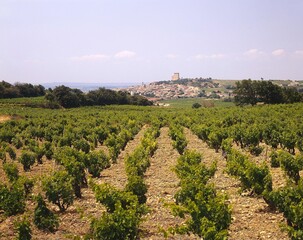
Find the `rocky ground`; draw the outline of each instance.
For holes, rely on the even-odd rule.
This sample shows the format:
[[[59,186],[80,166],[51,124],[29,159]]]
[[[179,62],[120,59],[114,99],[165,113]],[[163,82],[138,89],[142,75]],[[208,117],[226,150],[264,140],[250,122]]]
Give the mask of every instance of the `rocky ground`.
[[[270,212],[262,198],[253,197],[240,193],[240,186],[239,181],[231,177],[225,173],[226,163],[221,154],[210,148],[187,129],[185,129],[185,133],[188,140],[188,149],[194,149],[202,154],[203,160],[207,165],[217,160],[217,171],[215,175],[211,180],[215,185],[218,191],[228,195],[228,202],[232,208],[232,222],[229,229],[229,239],[280,239],[288,239],[287,234],[281,231],[279,225],[284,222],[282,215],[276,212]],[[140,227],[140,239],[156,240],[161,239],[165,239],[161,229],[167,229],[183,222],[184,220],[173,216],[166,204],[174,201],[174,195],[178,189],[178,179],[173,170],[179,155],[177,151],[172,148],[171,141],[168,134],[168,128],[164,126],[158,139],[158,148],[154,155],[150,160],[151,164],[145,175],[145,181],[148,187],[147,198],[147,205],[150,210],[146,216]],[[85,188],[82,190],[83,198],[75,201],[74,205],[68,209],[65,213],[59,214],[60,224],[58,231],[53,234],[43,232],[37,229],[32,224],[33,235],[33,239],[45,239],[49,240],[56,239],[73,239],[74,235],[82,236],[89,231],[89,226],[91,217],[100,217],[104,209],[101,205],[95,201],[94,195],[90,188]],[[132,153],[139,143],[147,127],[146,125],[127,145],[125,149],[119,156],[116,164],[105,170],[101,173],[101,177],[96,181],[99,183],[106,182],[122,189],[125,185],[127,180],[124,167],[124,160],[127,155]],[[44,160],[43,165],[36,166],[29,172],[25,174],[37,178],[37,185],[34,190],[35,195],[41,191],[41,185],[38,180],[43,178],[51,172],[56,171],[57,167],[53,161]],[[0,212],[0,239],[14,239],[13,223],[19,216],[5,218]],[[280,171],[272,169],[272,173],[274,181],[274,186],[278,186],[282,184],[280,180],[283,176]],[[27,209],[26,214],[30,220],[33,218],[33,211],[35,207],[35,203],[32,199],[27,202]],[[174,235],[176,236],[169,236],[168,239],[200,239],[194,235],[186,236]],[[2,167],[0,167],[0,182],[6,181]],[[48,206],[57,213],[58,209],[55,206],[50,205]],[[21,166],[19,171],[23,172]]]

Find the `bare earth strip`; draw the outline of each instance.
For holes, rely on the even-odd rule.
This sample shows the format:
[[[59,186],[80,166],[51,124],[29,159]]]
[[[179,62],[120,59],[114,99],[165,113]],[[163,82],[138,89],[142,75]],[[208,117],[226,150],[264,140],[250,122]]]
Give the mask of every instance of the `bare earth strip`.
[[[11,117],[6,115],[0,115],[0,123],[5,122],[11,120]]]
[[[229,195],[229,202],[232,207],[232,216],[233,220],[229,230],[229,239],[288,239],[287,235],[280,230],[279,224],[284,221],[282,215],[268,211],[267,206],[261,198],[251,197],[239,194],[240,185],[238,180],[233,179],[224,172],[226,166],[226,162],[222,157],[220,153],[216,153],[187,129],[185,129],[186,136],[189,141],[188,148],[195,149],[203,154],[203,161],[209,166],[213,161],[218,160],[218,169],[212,181],[218,190]],[[147,204],[150,208],[150,212],[146,217],[146,221],[141,224],[142,233],[140,239],[157,240],[165,239],[159,231],[159,227],[166,229],[177,224],[181,224],[184,220],[172,216],[168,208],[164,206],[164,202],[174,202],[173,197],[178,189],[178,184],[179,180],[172,170],[176,163],[179,154],[172,148],[171,141],[168,135],[168,128],[161,128],[161,133],[158,139],[158,149],[155,154],[151,159],[151,167],[147,170],[145,181],[148,185]],[[94,195],[90,188],[82,188],[83,199],[75,199],[74,205],[67,209],[67,212],[59,214],[60,223],[58,231],[53,234],[45,232],[39,230],[32,224],[33,235],[33,239],[51,240],[54,239],[71,239],[76,235],[82,236],[89,231],[90,221],[90,217],[100,217],[104,209],[100,204],[96,202]],[[97,182],[106,182],[120,188],[125,186],[127,179],[125,171],[124,162],[125,157],[129,154],[138,146],[147,126],[144,126],[140,132],[127,145],[125,149],[119,156],[117,163],[110,168],[101,173],[101,177]],[[41,192],[41,185],[40,180],[58,168],[53,161],[44,160],[43,165],[34,166],[30,172],[24,173],[20,164],[17,163],[21,174],[36,178],[37,181],[35,186],[34,193]],[[13,223],[19,216],[0,218],[0,239],[15,239],[15,234],[13,230]],[[33,212],[36,205],[34,199],[27,201],[27,214],[32,223]],[[167,239],[200,239],[194,236],[171,236]],[[6,182],[7,180],[1,166],[0,169],[0,182]],[[280,179],[282,174],[280,170],[275,174],[275,169],[271,169],[274,178]],[[56,212],[58,211],[57,207],[48,203],[49,207]],[[275,185],[278,186],[282,183],[278,181]]]
[[[215,150],[210,149],[207,144],[200,140],[196,135],[192,134],[190,130],[185,129],[186,137],[189,141],[188,148],[198,150],[203,156],[203,160],[207,165],[217,159],[218,163],[217,165],[218,169],[213,180],[212,180],[218,190],[228,195],[229,202],[232,207],[232,222],[229,229],[229,239],[233,240],[256,239],[274,239],[278,240],[289,239],[286,233],[282,232],[279,226],[284,220],[282,214],[268,211],[267,205],[262,198],[251,197],[239,194],[239,181],[234,179],[223,172],[226,167],[226,162],[222,157],[220,153],[215,153]]]
[[[101,177],[98,182],[99,183],[108,183],[120,189],[124,188],[127,182],[127,178],[125,170],[125,163],[124,161],[127,156],[131,154],[134,150],[140,143],[141,139],[144,135],[145,131],[148,127],[147,125],[144,125],[137,135],[133,138],[135,139],[129,141],[126,146],[124,150],[119,155],[116,164],[112,164],[111,168],[106,169],[101,173]]]
[[[150,161],[151,165],[148,169],[145,175],[145,182],[148,186],[147,199],[147,205],[150,209],[150,213],[146,216],[146,220],[142,223],[141,228],[143,232],[141,239],[158,240],[165,239],[163,235],[158,229],[168,229],[169,227],[173,227],[177,224],[182,224],[183,219],[173,216],[168,207],[163,203],[169,203],[174,202],[174,195],[178,189],[178,184],[179,180],[173,171],[173,167],[176,165],[179,154],[172,146],[168,133],[169,129],[166,127],[162,127],[159,138],[157,139],[158,143],[158,148]],[[178,235],[174,236],[171,236],[167,239],[200,239],[194,236],[183,236]]]

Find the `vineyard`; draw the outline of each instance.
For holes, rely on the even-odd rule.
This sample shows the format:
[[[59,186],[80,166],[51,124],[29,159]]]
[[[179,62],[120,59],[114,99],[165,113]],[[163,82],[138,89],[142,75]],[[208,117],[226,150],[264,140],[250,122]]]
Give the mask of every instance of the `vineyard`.
[[[0,110],[0,239],[192,239],[303,239],[303,182],[302,178],[303,162],[303,104],[263,105],[251,107],[219,107],[194,109],[124,106],[84,107],[67,109],[42,109],[3,103]]]

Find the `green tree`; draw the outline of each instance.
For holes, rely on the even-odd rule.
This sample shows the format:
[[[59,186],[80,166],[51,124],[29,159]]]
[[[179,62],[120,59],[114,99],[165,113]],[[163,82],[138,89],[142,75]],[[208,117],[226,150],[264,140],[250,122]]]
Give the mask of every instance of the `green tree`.
[[[202,105],[198,103],[194,103],[192,106],[193,109],[201,108],[202,106]]]
[[[270,104],[275,104],[282,103],[283,101],[283,92],[282,88],[277,85],[274,84],[270,81],[260,81],[259,83],[258,81],[257,88],[258,100],[265,103]]]
[[[240,106],[248,104],[254,105],[258,102],[257,95],[257,89],[256,82],[249,79],[247,80],[243,80],[238,82],[236,82],[236,88],[234,91],[235,97],[235,101],[236,105],[240,105]]]
[[[84,101],[84,97],[83,92],[78,89],[72,89],[63,85],[62,85],[53,89],[53,95],[54,95],[57,102],[62,106],[66,108],[78,107],[81,106],[83,101]]]

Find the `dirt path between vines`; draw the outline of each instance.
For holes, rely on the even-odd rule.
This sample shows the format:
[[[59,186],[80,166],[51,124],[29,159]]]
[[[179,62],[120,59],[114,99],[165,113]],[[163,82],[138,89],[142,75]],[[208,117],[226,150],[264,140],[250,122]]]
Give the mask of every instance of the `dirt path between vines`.
[[[157,140],[158,144],[158,148],[152,158],[150,159],[151,165],[148,169],[145,175],[145,182],[148,186],[147,199],[147,205],[150,209],[150,213],[147,214],[146,219],[142,224],[140,228],[142,231],[142,236],[140,239],[156,240],[165,239],[163,235],[159,230],[161,228],[166,230],[170,227],[173,227],[177,224],[181,224],[184,220],[172,215],[168,207],[165,206],[165,203],[170,203],[174,202],[174,194],[177,193],[179,180],[173,171],[173,167],[176,165],[178,157],[180,156],[176,150],[172,148],[171,140],[168,134],[170,128],[166,127],[160,128],[160,135]],[[178,235],[174,236],[171,236],[167,239],[200,239],[194,236],[183,236]]]
[[[280,230],[279,224],[284,221],[282,215],[276,213],[268,212],[266,205],[262,199],[254,198],[239,194],[239,182],[223,172],[226,167],[226,162],[222,158],[220,153],[216,153],[194,135],[187,129],[185,129],[186,138],[189,140],[188,149],[195,149],[203,154],[203,160],[207,165],[216,160],[218,161],[218,170],[212,180],[219,192],[228,194],[229,198],[229,203],[232,207],[232,223],[229,230],[229,239],[233,240],[258,239],[288,239],[287,235]],[[171,141],[168,135],[168,128],[164,126],[158,139],[158,148],[151,160],[151,166],[147,171],[145,177],[145,181],[148,186],[147,199],[147,204],[150,209],[150,213],[146,216],[146,220],[140,227],[141,231],[141,235],[140,239],[157,240],[165,239],[159,228],[167,229],[183,222],[183,219],[177,218],[172,215],[167,207],[164,206],[164,202],[174,202],[173,196],[178,189],[178,179],[171,169],[176,165],[179,154],[172,148]],[[38,230],[32,223],[33,239],[41,240],[72,239],[75,235],[84,236],[89,230],[91,217],[100,217],[105,208],[102,205],[96,202],[93,192],[90,188],[82,188],[83,199],[75,199],[74,204],[64,213],[59,214],[60,223],[58,231],[53,234]],[[138,145],[145,131],[148,126],[144,126],[136,136],[127,145],[124,151],[122,151],[118,158],[117,163],[102,172],[101,177],[97,182],[106,182],[122,189],[125,185],[127,180],[125,169],[124,160],[127,154],[131,154]],[[46,161],[40,166],[34,166],[30,172],[25,173],[20,169],[21,174],[36,177],[40,180],[51,173],[56,167],[53,161]],[[0,219],[0,239],[15,239],[15,234],[13,230],[13,223],[19,216],[14,216],[3,219]],[[27,209],[25,215],[28,215],[31,223],[33,219],[33,212],[36,205],[35,201],[29,200],[27,203]],[[183,236],[178,235],[171,236],[167,239],[200,239],[195,236]],[[49,207],[57,213],[57,207],[48,203]],[[4,172],[1,170],[1,180],[5,181]],[[36,183],[35,188],[41,188],[40,183]],[[34,192],[42,191],[34,188]]]
[[[133,138],[135,139],[129,141],[126,146],[124,150],[119,155],[116,164],[112,164],[110,168],[103,170],[101,174],[101,178],[96,182],[99,183],[107,183],[117,188],[122,189],[124,188],[127,182],[127,177],[125,169],[125,158],[133,152],[135,148],[139,145],[141,140],[144,135],[145,132],[148,127],[147,125],[144,125],[137,135]]]
[[[229,229],[229,240],[260,239],[274,239],[278,240],[289,239],[286,233],[281,231],[279,226],[284,220],[282,214],[268,211],[267,205],[262,198],[250,197],[239,193],[240,187],[240,182],[224,173],[224,169],[226,168],[226,161],[222,158],[221,153],[215,153],[215,150],[211,149],[201,140],[188,129],[185,129],[186,138],[189,140],[188,149],[195,149],[202,154],[204,162],[208,165],[217,159],[217,167],[218,169],[212,181],[220,192],[228,194],[229,203],[232,208],[232,222]]]
[[[0,115],[0,123],[8,121],[12,119],[11,116],[4,115]]]

